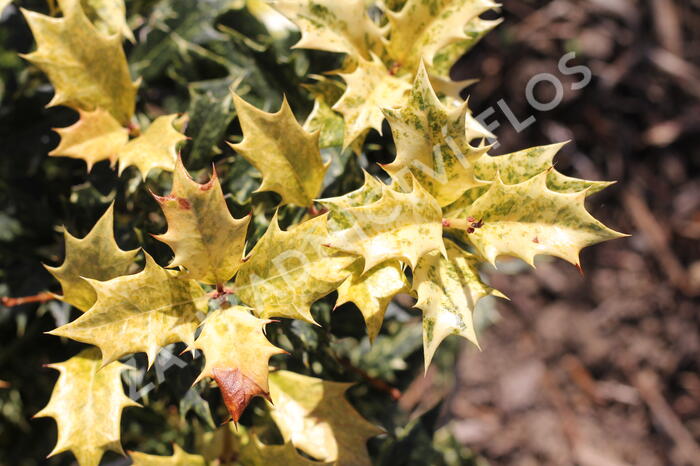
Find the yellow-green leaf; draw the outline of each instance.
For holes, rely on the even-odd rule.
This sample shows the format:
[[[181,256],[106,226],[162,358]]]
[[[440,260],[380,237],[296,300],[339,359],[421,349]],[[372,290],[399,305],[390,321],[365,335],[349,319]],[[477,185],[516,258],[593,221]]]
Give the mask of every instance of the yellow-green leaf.
[[[408,284],[401,265],[398,261],[391,261],[380,264],[363,274],[361,261],[356,261],[350,268],[352,275],[343,282],[338,289],[338,296],[336,307],[348,302],[353,302],[360,310],[365,320],[370,341],[374,341],[380,330],[386,309],[394,296],[408,289]]]
[[[286,371],[278,371],[270,375],[270,390],[272,401],[271,414],[286,441],[290,441],[297,448],[318,460],[333,462],[338,466],[361,466],[372,464],[365,445],[368,439],[379,434],[383,431],[361,417],[345,397],[345,393],[352,384],[331,382]]]
[[[119,151],[127,144],[129,137],[127,129],[122,127],[119,123],[109,112],[99,108],[92,111],[78,110],[81,118],[74,124],[65,128],[55,129],[61,138],[59,145],[48,154],[52,156],[62,156],[85,160],[87,164],[87,170],[90,171],[93,165],[98,162],[104,160],[114,161]]]
[[[64,231],[65,243],[65,258],[63,264],[58,267],[45,267],[60,282],[63,292],[62,300],[76,307],[82,311],[88,310],[95,302],[97,295],[91,284],[85,279],[108,280],[126,274],[139,250],[121,251],[114,238],[113,215],[113,203],[105,212],[92,229],[84,238],[79,239],[71,235],[68,231]]]
[[[93,306],[75,321],[55,329],[49,333],[98,346],[102,352],[103,364],[107,364],[131,353],[145,352],[151,365],[154,361],[159,349],[169,344],[180,342],[193,343],[195,331],[200,321],[199,315],[207,312],[208,299],[201,287],[194,281],[177,278],[176,273],[162,268],[146,253],[144,270],[136,274],[115,278],[109,281],[87,280],[96,291],[97,299]]]
[[[548,170],[547,181],[547,186],[554,191],[568,193],[586,191],[589,195],[600,191],[614,183],[601,181],[589,181],[566,176],[552,168],[554,164],[554,157],[566,143],[559,143],[550,145],[535,147],[512,153],[499,156],[492,156],[485,154],[475,162],[475,172],[480,179],[493,181],[498,173],[502,181],[507,184],[514,184],[521,183]]]
[[[175,128],[186,124],[186,117],[180,117],[176,114],[157,117],[151,124],[144,133],[132,140],[120,150],[117,156],[119,163],[119,175],[129,166],[136,166],[144,180],[152,169],[158,168],[170,172],[174,171],[178,155],[178,147],[188,138]]]
[[[55,94],[48,106],[65,105],[76,109],[91,110],[102,108],[108,111],[123,125],[128,124],[134,112],[137,85],[131,81],[126,59],[121,43],[121,35],[107,35],[99,31],[86,16],[78,0],[57,0],[64,14],[62,18],[54,18],[26,10],[23,12],[38,45],[38,49],[24,57],[46,72],[55,89]]]
[[[433,63],[430,69],[431,77],[435,77],[447,80],[450,80],[450,72],[457,61],[462,57],[486,34],[503,21],[501,19],[493,20],[487,20],[476,17],[468,22],[464,28],[464,33],[468,38],[454,42],[438,51],[433,58]]]
[[[355,70],[351,73],[341,75],[347,84],[346,91],[338,102],[333,106],[333,110],[342,114],[345,122],[344,147],[348,147],[357,139],[361,137],[372,128],[381,133],[384,117],[381,108],[399,106],[404,101],[405,95],[411,87],[408,76],[400,77],[392,75],[383,63],[374,55],[372,60],[359,59]]]
[[[364,182],[362,186],[356,190],[339,197],[332,198],[328,198],[320,200],[329,211],[328,220],[328,228],[330,232],[334,232],[342,230],[348,227],[345,210],[373,203],[379,200],[382,196],[384,186],[382,182],[367,172],[363,170],[364,176]]]
[[[34,417],[51,417],[55,419],[58,429],[58,437],[56,445],[49,456],[70,450],[76,458],[80,466],[97,466],[105,451],[111,451],[124,455],[120,439],[120,426],[122,410],[127,407],[139,405],[124,394],[121,378],[121,373],[129,367],[115,361],[101,368],[100,353],[96,348],[88,348],[67,361],[47,366],[59,371],[60,375],[53,390],[49,404]]]
[[[155,237],[171,247],[176,254],[169,267],[184,267],[186,271],[182,278],[190,278],[204,283],[221,285],[230,279],[242,264],[247,230],[251,217],[238,220],[234,219],[229,211],[215,170],[208,184],[200,184],[191,179],[180,159],[173,177],[173,186],[170,195],[156,198],[162,208],[168,223],[167,233]]]
[[[408,0],[399,12],[387,10],[386,13],[391,31],[391,35],[387,45],[388,52],[392,59],[402,67],[414,72],[417,68],[422,59],[428,67],[432,66],[435,55],[442,49],[456,42],[460,42],[469,39],[465,29],[466,25],[486,11],[498,5],[488,0]]]
[[[269,321],[259,319],[251,314],[247,308],[237,306],[226,309],[217,310],[204,321],[202,331],[192,347],[203,351],[206,361],[204,368],[195,383],[207,377],[214,379],[221,390],[222,396],[234,422],[238,420],[252,398],[259,395],[269,399],[268,376],[268,360],[272,355],[285,353],[284,351],[272,345],[264,335],[264,327]]]
[[[273,445],[263,444],[256,435],[250,435],[250,440],[243,446],[238,462],[243,466],[273,466],[277,465],[284,466],[321,466],[325,465],[330,466],[331,463],[323,463],[307,459],[299,454],[292,443],[288,442],[282,445]]]
[[[263,181],[258,191],[274,191],[281,195],[284,204],[292,204],[305,207],[310,206],[321,191],[325,174],[329,165],[323,163],[319,148],[319,132],[309,133],[300,126],[285,99],[280,110],[276,113],[272,114],[261,111],[234,94],[234,101],[244,136],[243,142],[231,146],[262,173]]]
[[[347,54],[354,57],[370,58],[370,52],[379,53],[382,48],[382,35],[380,30],[367,14],[365,8],[365,0],[276,0],[272,4],[276,9],[286,16],[298,26],[302,33],[302,39],[293,47],[314,49]]]
[[[81,0],[82,6],[86,14],[100,31],[108,35],[119,34],[133,43],[135,39],[131,30],[127,24],[125,15],[126,11],[124,0]]]
[[[466,216],[483,221],[483,226],[467,236],[468,241],[474,246],[479,254],[492,263],[501,255],[514,256],[522,259],[529,264],[533,264],[535,255],[544,254],[559,257],[578,266],[580,249],[604,241],[619,238],[623,235],[608,228],[590,215],[585,208],[586,191],[575,193],[561,193],[550,190],[547,186],[548,170],[538,175],[518,184],[509,185],[504,183],[498,175],[487,192],[477,199],[465,212]]]
[[[165,456],[151,455],[139,452],[130,452],[130,457],[132,458],[134,466],[204,466],[207,464],[203,456],[186,453],[178,444],[173,444],[173,456]]]
[[[471,117],[466,102],[458,107],[448,108],[440,102],[431,85],[425,68],[421,65],[417,74],[411,94],[406,105],[398,109],[385,109],[384,113],[391,126],[396,146],[397,154],[395,161],[382,167],[399,183],[406,184],[412,175],[443,206],[450,204],[459,198],[466,190],[484,185],[475,175],[474,162],[484,155],[489,147],[474,147],[470,145],[466,130],[467,126],[467,119]]]
[[[236,292],[243,302],[251,306],[261,318],[283,317],[298,319],[313,323],[310,308],[311,304],[335,290],[349,274],[344,269],[354,261],[354,257],[340,255],[323,245],[329,240],[326,225],[326,215],[320,216],[297,225],[284,232],[280,228],[275,214],[267,231],[252,250],[247,260],[240,269],[236,278],[235,287]]]
[[[442,212],[436,200],[414,179],[411,193],[398,192],[382,184],[382,198],[372,204],[337,210],[334,214],[335,227],[331,234],[330,246],[348,253],[364,257],[364,272],[368,271],[383,262],[394,259],[405,262],[413,268],[424,254],[435,250],[444,251],[444,245],[442,239]]]
[[[478,268],[479,261],[478,257],[461,249],[451,241],[446,240],[447,258],[435,252],[424,255],[413,274],[413,291],[417,293],[418,300],[415,306],[423,311],[423,338],[425,367],[426,371],[439,344],[448,336],[453,334],[462,336],[478,346],[477,336],[474,328],[473,315],[476,304],[481,298],[490,294],[502,295],[483,283],[480,278]]]

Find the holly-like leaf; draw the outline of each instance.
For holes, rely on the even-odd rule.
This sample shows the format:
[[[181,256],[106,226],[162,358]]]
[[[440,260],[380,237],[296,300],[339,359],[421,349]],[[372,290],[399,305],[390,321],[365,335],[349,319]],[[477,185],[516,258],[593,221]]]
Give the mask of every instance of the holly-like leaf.
[[[547,186],[548,170],[521,183],[512,185],[505,184],[498,175],[487,192],[477,199],[466,211],[467,216],[482,221],[483,225],[467,236],[468,240],[487,261],[494,263],[496,258],[501,255],[515,256],[532,265],[536,254],[544,254],[559,257],[578,266],[580,249],[604,241],[626,236],[608,228],[590,215],[585,208],[586,191],[575,193],[561,193],[550,190]]]
[[[470,140],[467,136],[467,119],[471,117],[466,102],[458,107],[448,108],[440,102],[431,85],[427,72],[421,63],[408,103],[399,109],[385,109],[384,113],[391,126],[396,146],[397,154],[395,161],[382,167],[398,182],[405,184],[412,174],[430,194],[443,206],[450,204],[459,198],[466,190],[484,185],[475,175],[474,162],[486,153],[489,147],[474,147],[469,144]]]
[[[448,336],[454,334],[462,336],[478,346],[477,336],[474,328],[473,315],[476,304],[483,297],[491,294],[502,296],[501,294],[484,284],[480,278],[478,268],[479,261],[478,257],[461,249],[451,241],[446,240],[447,258],[435,252],[424,255],[413,274],[413,291],[417,293],[418,301],[415,306],[423,311],[423,338],[425,367],[426,371],[439,344]]]
[[[369,438],[381,434],[382,430],[362,418],[347,400],[344,394],[353,384],[331,382],[286,371],[278,371],[270,375],[270,391],[273,404],[271,414],[286,441],[291,441],[293,445],[316,459],[332,462],[338,466],[361,466],[372,464],[365,445]]]
[[[314,323],[310,310],[311,304],[335,290],[349,274],[344,269],[354,261],[354,257],[340,255],[323,245],[329,240],[326,225],[326,215],[320,216],[297,225],[284,232],[280,228],[275,214],[267,231],[250,253],[247,260],[240,269],[236,278],[235,287],[236,292],[243,302],[251,306],[261,318],[281,317],[298,319]]]
[[[151,455],[139,452],[130,452],[130,456],[133,461],[133,466],[206,466],[206,462],[203,456],[186,453],[178,444],[173,444],[173,456],[165,456]]]
[[[292,204],[305,207],[310,206],[322,189],[324,177],[329,164],[324,164],[319,149],[319,133],[309,133],[300,126],[285,99],[280,110],[276,113],[272,114],[261,111],[234,94],[234,102],[243,132],[244,138],[242,142],[231,146],[262,173],[263,181],[258,191],[274,191],[281,195],[284,204]]]
[[[81,0],[81,4],[87,16],[95,25],[97,29],[107,35],[119,34],[134,44],[135,40],[132,32],[127,24],[125,15],[126,11],[124,0]]]
[[[382,46],[382,35],[380,29],[367,14],[365,7],[365,0],[276,0],[272,5],[297,25],[302,33],[302,39],[293,47],[314,49],[347,54],[353,57],[361,57],[370,60],[370,52],[380,53]]]
[[[108,281],[88,280],[97,293],[97,300],[90,309],[76,320],[48,333],[61,336],[97,346],[101,349],[104,365],[126,355],[139,352],[146,352],[149,364],[153,363],[160,348],[178,342],[193,343],[195,331],[200,321],[198,314],[207,312],[207,296],[195,281],[177,278],[176,273],[162,268],[145,252],[145,269],[137,274],[119,277]]]
[[[380,264],[363,274],[361,261],[356,261],[350,268],[352,275],[343,282],[338,289],[338,296],[336,307],[352,301],[360,310],[365,320],[370,341],[374,341],[380,330],[387,307],[395,295],[408,290],[408,284],[401,265],[398,261],[391,261]]]
[[[502,22],[502,19],[492,20],[486,20],[476,17],[468,22],[464,28],[464,32],[467,38],[453,43],[441,49],[435,54],[430,71],[433,78],[437,77],[441,79],[450,80],[450,72],[458,60],[462,57],[483,38],[482,37]]]
[[[169,245],[176,254],[169,267],[185,267],[186,273],[182,278],[190,278],[204,283],[221,285],[230,279],[242,264],[247,230],[251,217],[236,220],[231,216],[215,171],[208,183],[202,185],[191,179],[180,159],[177,164],[173,179],[173,186],[170,195],[156,198],[162,208],[168,223],[167,233],[154,237]]]
[[[485,154],[475,162],[475,172],[480,179],[490,181],[496,180],[497,172],[503,182],[507,184],[514,184],[521,183],[548,170],[547,181],[547,186],[554,191],[568,193],[586,191],[589,195],[600,191],[614,183],[610,182],[584,180],[565,176],[553,168],[555,156],[566,143],[559,143],[545,146],[539,146],[508,154],[497,156],[492,156]]]
[[[348,147],[372,128],[381,133],[384,117],[381,108],[399,106],[404,100],[404,96],[411,87],[408,76],[400,77],[392,75],[386,67],[377,57],[373,56],[372,60],[359,59],[355,70],[351,73],[340,74],[347,84],[346,91],[338,102],[333,106],[333,110],[342,114],[345,122],[344,147]]]
[[[434,250],[445,251],[442,239],[442,213],[438,203],[414,178],[411,193],[398,192],[382,184],[382,196],[380,200],[368,205],[353,207],[336,211],[334,217],[335,227],[331,234],[330,246],[350,254],[361,255],[364,259],[364,273],[381,263],[394,259],[403,261],[413,268],[424,254]]]
[[[321,98],[316,98],[314,102],[314,106],[304,125],[305,130],[311,132],[317,131],[320,133],[319,140],[319,147],[323,149],[331,147],[342,147],[344,142],[344,121],[342,116],[336,112]]]
[[[70,450],[74,455],[81,466],[97,466],[105,451],[111,451],[124,455],[120,440],[120,424],[122,410],[127,407],[139,405],[124,394],[121,378],[121,373],[129,367],[116,361],[101,368],[100,353],[96,348],[88,348],[67,361],[47,366],[59,371],[59,377],[47,406],[34,416],[55,418],[58,429],[58,437],[56,445],[49,456]]]
[[[151,170],[157,168],[171,172],[175,169],[177,159],[178,147],[188,138],[175,128],[184,125],[187,121],[186,117],[180,117],[175,114],[161,116],[155,119],[143,134],[132,140],[120,150],[117,156],[119,163],[119,175],[129,166],[136,166],[144,180]]]
[[[323,463],[307,459],[299,454],[292,443],[288,442],[282,445],[273,445],[263,444],[256,435],[250,435],[250,440],[242,447],[240,456],[238,462],[243,466],[270,466],[274,465],[295,466],[321,466],[325,465],[330,466],[332,463]]]
[[[68,231],[64,231],[65,243],[65,258],[63,264],[58,267],[45,266],[50,273],[61,283],[63,295],[60,299],[76,307],[82,311],[86,311],[94,304],[97,298],[97,294],[87,279],[102,280],[109,280],[125,274],[133,263],[138,250],[125,251],[121,250],[114,239],[113,215],[113,203],[105,212],[92,229],[84,238],[79,239],[71,235]]]
[[[107,35],[101,32],[92,24],[83,11],[79,0],[57,0],[63,13],[63,18],[54,18],[26,10],[22,10],[39,47],[36,51],[24,56],[47,74],[55,89],[55,94],[48,106],[65,105],[76,109],[91,110],[102,108],[108,111],[123,125],[128,124],[134,112],[137,83],[132,83],[125,55],[121,45],[121,35]]]
[[[256,396],[262,396],[269,399],[268,376],[268,360],[271,356],[285,352],[271,344],[264,334],[264,327],[269,321],[259,319],[251,314],[247,308],[237,306],[216,311],[205,320],[202,331],[192,347],[203,351],[206,361],[205,366],[195,383],[207,377],[214,379],[220,388],[224,401],[234,422],[237,422],[252,398]]]
[[[367,172],[363,170],[364,176],[364,182],[362,186],[356,190],[341,196],[333,198],[328,198],[320,200],[329,211],[328,222],[328,227],[330,232],[340,231],[347,227],[344,211],[351,208],[373,203],[379,200],[382,196],[384,186],[382,182]]]
[[[120,125],[118,121],[108,112],[102,109],[96,109],[92,111],[78,110],[81,118],[74,124],[65,128],[55,129],[61,138],[59,145],[48,154],[52,156],[62,156],[85,160],[87,168],[89,172],[94,164],[103,160],[114,161],[119,151],[127,144],[129,137],[128,130]]]
[[[466,32],[465,26],[486,11],[498,5],[488,0],[408,0],[399,12],[389,10],[385,11],[391,31],[390,39],[387,44],[387,50],[392,59],[402,67],[413,71],[417,68],[422,59],[428,67],[432,66],[435,55],[442,49],[454,43],[470,39]]]

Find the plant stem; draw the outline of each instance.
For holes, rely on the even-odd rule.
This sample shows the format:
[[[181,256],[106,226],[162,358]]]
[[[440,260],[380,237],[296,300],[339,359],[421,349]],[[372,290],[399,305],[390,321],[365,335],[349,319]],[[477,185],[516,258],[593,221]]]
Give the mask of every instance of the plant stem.
[[[36,295],[24,297],[15,298],[7,297],[1,297],[0,302],[3,306],[8,307],[12,307],[19,306],[25,304],[38,302],[38,303],[50,301],[56,299],[54,294],[47,292],[43,292]]]

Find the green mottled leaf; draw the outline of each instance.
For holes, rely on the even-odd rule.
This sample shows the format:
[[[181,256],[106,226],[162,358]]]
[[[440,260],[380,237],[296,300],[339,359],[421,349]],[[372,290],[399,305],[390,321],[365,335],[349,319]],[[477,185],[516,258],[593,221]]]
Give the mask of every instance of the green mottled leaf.
[[[63,18],[52,18],[38,13],[22,10],[36,40],[38,47],[36,51],[24,56],[47,74],[55,89],[55,94],[48,106],[65,105],[76,109],[93,110],[100,108],[107,110],[123,125],[128,124],[134,112],[137,85],[132,83],[123,49],[121,45],[122,40],[120,35],[109,36],[97,30],[84,13],[79,0],[57,0],[64,14]]]
[[[372,61],[360,59],[355,70],[351,73],[340,74],[347,84],[346,91],[338,102],[333,106],[333,110],[342,114],[345,122],[344,147],[348,147],[370,129],[374,129],[381,134],[384,117],[381,108],[399,106],[404,100],[404,96],[410,88],[408,77],[397,77],[391,74],[381,61],[374,57]]]
[[[442,239],[442,214],[439,204],[415,179],[412,184],[413,190],[409,193],[400,193],[382,184],[382,198],[371,204],[337,210],[333,217],[334,226],[330,236],[330,246],[344,252],[364,257],[364,272],[368,271],[380,263],[394,259],[402,261],[414,267],[423,255],[434,250],[445,251]],[[336,200],[320,201],[331,205]]]
[[[413,290],[417,293],[418,299],[416,306],[423,311],[423,338],[425,367],[426,371],[439,344],[448,336],[453,334],[462,336],[478,346],[478,343],[473,320],[473,313],[478,300],[490,294],[502,295],[483,283],[480,278],[478,268],[480,261],[478,257],[460,249],[455,243],[445,240],[447,258],[436,252],[429,253],[422,258],[414,272],[413,279]]]
[[[548,170],[521,183],[512,185],[506,184],[498,176],[487,191],[465,210],[466,216],[482,220],[484,225],[465,237],[487,261],[494,263],[497,257],[503,255],[515,256],[522,259],[532,265],[536,254],[543,254],[556,256],[578,265],[580,249],[604,241],[619,238],[623,235],[608,228],[591,216],[586,210],[584,204],[587,192],[583,191],[578,193],[561,193],[550,190],[547,186]]]
[[[207,309],[207,297],[197,282],[177,278],[176,273],[162,268],[146,253],[146,263],[143,271],[133,275],[123,276],[106,281],[88,280],[98,296],[93,306],[76,320],[48,333],[95,345],[101,349],[103,364],[107,364],[125,355],[144,351],[151,365],[161,347],[181,341],[192,345],[196,328]]]
[[[409,70],[416,70],[422,60],[430,68],[433,64],[434,57],[440,50],[452,44],[470,39],[466,32],[465,26],[486,11],[498,5],[488,0],[408,0],[398,13],[390,10],[385,12],[391,29],[391,36],[387,46],[388,53],[394,61]]]
[[[281,230],[277,221],[277,215],[273,218],[267,231],[250,253],[246,262],[239,271],[235,283],[236,292],[243,302],[251,306],[261,318],[283,317],[299,319],[314,323],[310,310],[312,303],[335,290],[349,274],[344,269],[356,258],[337,254],[323,245],[328,241],[325,215],[304,222],[286,231]]]
[[[475,176],[474,162],[484,155],[489,147],[474,147],[469,144],[470,140],[467,136],[467,123],[473,121],[466,103],[458,107],[448,108],[440,102],[431,85],[425,68],[421,66],[419,70],[409,99],[405,106],[395,109],[385,109],[384,113],[391,126],[396,146],[397,154],[395,161],[383,166],[396,182],[406,185],[413,176],[443,206],[455,201],[467,190],[485,184]],[[487,131],[482,136],[488,136]]]
[[[600,191],[614,183],[608,182],[583,180],[566,176],[553,169],[555,156],[566,143],[561,143],[544,146],[539,146],[512,153],[499,156],[492,156],[485,154],[475,163],[475,172],[481,180],[493,181],[498,173],[504,183],[509,184],[521,183],[548,170],[547,181],[547,186],[554,191],[568,193],[586,191],[589,195]]]
[[[381,328],[387,306],[395,295],[408,290],[408,284],[401,265],[398,261],[391,261],[380,264],[363,274],[362,261],[356,261],[350,269],[352,275],[343,282],[338,289],[338,296],[336,307],[348,302],[354,303],[360,310],[365,320],[370,341],[374,341]]]
[[[365,0],[275,0],[272,4],[276,9],[296,23],[302,33],[302,38],[294,47],[299,48],[308,48],[348,54],[354,56],[370,59],[370,52],[379,53],[382,47],[382,37],[380,29],[375,25],[365,11]]]

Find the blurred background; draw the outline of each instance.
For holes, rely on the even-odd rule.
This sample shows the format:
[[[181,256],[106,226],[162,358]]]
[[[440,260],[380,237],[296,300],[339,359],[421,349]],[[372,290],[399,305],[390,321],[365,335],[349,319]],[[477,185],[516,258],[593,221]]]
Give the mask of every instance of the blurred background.
[[[570,139],[557,159],[557,169],[570,176],[619,182],[588,200],[588,207],[597,218],[632,237],[588,248],[582,255],[583,273],[559,260],[540,260],[535,270],[509,260],[487,275],[512,301],[489,302],[479,310],[482,352],[452,337],[440,349],[436,362],[423,378],[420,335],[401,323],[420,321],[407,298],[393,304],[382,337],[371,351],[362,340],[364,327],[356,310],[338,311],[325,319],[335,336],[305,329],[279,329],[299,334],[299,345],[310,351],[330,339],[335,352],[353,363],[354,370],[328,369],[328,379],[358,381],[357,399],[372,393],[372,401],[355,403],[364,415],[387,426],[391,438],[369,443],[378,464],[611,465],[699,465],[700,453],[700,0],[503,0],[502,23],[456,65],[454,78],[480,78],[467,92],[475,116],[491,108],[486,123],[498,121],[499,154]],[[134,76],[143,75],[140,111],[147,115],[188,111],[192,117],[184,155],[191,169],[204,168],[214,159],[237,217],[246,212],[244,198],[258,185],[241,186],[239,181],[250,169],[221,144],[225,136],[239,134],[226,91],[232,85],[258,106],[275,111],[284,91],[301,118],[311,109],[299,86],[305,74],[331,69],[328,54],[287,51],[295,33],[285,42],[262,37],[264,26],[237,1],[127,0],[127,14],[137,42],[125,44]],[[163,230],[154,200],[133,188],[135,172],[120,180],[105,165],[86,175],[83,162],[46,157],[59,139],[50,129],[69,125],[77,117],[66,107],[44,109],[53,92],[42,73],[16,55],[34,50],[34,41],[14,3],[0,15],[0,296],[25,296],[59,288],[40,263],[59,264],[63,258],[60,224],[82,237],[112,199],[118,198],[118,237],[122,247],[142,246],[167,260],[168,250],[145,234]],[[43,465],[56,435],[52,419],[30,420],[47,401],[56,375],[40,365],[67,359],[81,346],[42,334],[70,318],[70,309],[58,302],[0,308],[0,464]],[[124,418],[126,448],[158,452],[161,443],[180,439],[194,422],[206,426],[218,421],[216,401],[198,393],[178,405],[197,371],[175,370],[172,384],[158,390],[145,410],[128,409]],[[546,112],[531,107],[526,96],[527,83],[542,72],[559,78],[564,92],[561,104]],[[581,89],[572,89],[583,75],[562,73],[558,61],[569,51],[577,54],[571,63],[591,70],[591,82]],[[369,162],[387,159],[383,140],[375,135],[366,156]],[[543,82],[533,89],[540,102],[552,101],[555,87]],[[385,414],[390,398],[375,381],[381,379],[402,392]],[[17,1],[17,5],[46,13],[51,6],[40,0]],[[512,122],[524,122],[532,115],[536,120],[520,132]],[[61,455],[50,464],[70,464],[70,455]]]

